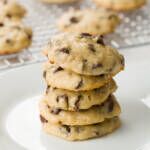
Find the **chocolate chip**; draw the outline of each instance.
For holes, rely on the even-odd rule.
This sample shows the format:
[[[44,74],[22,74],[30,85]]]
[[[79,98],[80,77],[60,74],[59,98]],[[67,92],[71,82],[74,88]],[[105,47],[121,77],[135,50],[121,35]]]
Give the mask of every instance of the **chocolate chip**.
[[[64,127],[65,129],[69,134],[71,132],[71,128],[67,125],[62,125],[63,129]]]
[[[7,14],[6,17],[11,18],[13,16],[11,14]]]
[[[59,67],[56,68],[53,73],[54,73],[64,70],[63,68],[59,66]]]
[[[43,78],[46,78],[46,73],[48,72],[44,71],[43,74]]]
[[[10,39],[6,39],[6,43],[9,44],[13,44],[12,40]]]
[[[75,88],[75,89],[79,89],[83,84],[83,80],[81,79],[78,83],[76,87]]]
[[[68,106],[68,98],[67,94],[63,94],[65,95],[56,96],[58,97],[56,99],[57,103],[61,100],[65,101]]]
[[[59,51],[64,53],[69,54],[70,53],[70,49],[68,48],[63,48],[59,49]]]
[[[112,99],[110,98],[108,106],[108,111],[111,112],[112,112],[114,107],[114,103]]]
[[[105,46],[105,44],[103,40],[103,36],[98,36],[97,41],[97,43],[102,45]]]
[[[97,137],[98,135],[99,137],[100,133],[96,131],[97,132],[94,132]]]
[[[11,40],[10,39],[6,39],[6,43],[11,43]]]
[[[88,44],[88,49],[93,52],[97,52],[96,51],[93,44]]]
[[[74,106],[75,104],[75,110],[78,111],[79,109],[79,103],[82,97],[82,95],[78,95],[77,100],[76,99]]]
[[[47,105],[47,108],[50,109],[50,107],[51,106]]]
[[[108,19],[111,19],[116,18],[116,15],[113,14],[109,16]]]
[[[82,71],[85,69],[87,61],[87,59],[83,59],[82,62]]]
[[[100,63],[96,63],[98,64],[94,64],[92,65],[92,69],[96,69],[101,67],[104,66]]]
[[[0,27],[3,27],[4,25],[1,21],[0,23]]]
[[[81,38],[86,37],[91,37],[92,35],[88,33],[81,33],[80,36]]]
[[[50,88],[49,84],[46,89],[46,94],[48,94]]]
[[[123,56],[121,59],[121,63],[124,67],[125,64],[125,61]]]
[[[71,23],[78,23],[80,21],[75,17],[71,17],[70,20]]]
[[[6,4],[7,4],[8,0],[4,0],[3,3]]]
[[[87,61],[87,59],[83,59],[83,63],[86,63]]]
[[[106,75],[102,74],[98,76],[101,78],[104,78],[105,76]]]
[[[47,121],[42,115],[40,115],[40,119],[42,123],[48,123],[48,119]]]
[[[51,113],[56,115],[60,113],[61,111],[61,109],[55,108],[56,109],[52,109],[51,112]]]
[[[28,39],[32,39],[32,34],[28,34]]]
[[[62,122],[60,121],[58,121],[58,124],[62,124]]]
[[[88,95],[88,99],[91,100],[91,95]]]
[[[57,104],[59,102],[60,96],[57,96],[56,98]]]
[[[105,102],[104,101],[101,105],[101,107],[105,106]]]

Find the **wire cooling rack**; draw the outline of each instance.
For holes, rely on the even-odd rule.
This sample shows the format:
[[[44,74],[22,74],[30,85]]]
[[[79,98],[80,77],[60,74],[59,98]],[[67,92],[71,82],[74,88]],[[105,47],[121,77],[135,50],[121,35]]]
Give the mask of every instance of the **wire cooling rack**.
[[[95,5],[89,0],[83,0],[79,3],[70,4],[64,5],[50,5],[40,2],[40,0],[20,0],[20,4],[21,3],[27,8],[28,12],[28,13],[24,21],[29,27],[30,25],[33,30],[34,36],[32,46],[29,48],[20,53],[10,55],[0,56],[0,71],[29,64],[45,61],[45,57],[41,54],[42,47],[46,44],[51,36],[58,33],[56,26],[55,27],[56,20],[62,13],[71,7],[80,8],[91,7],[95,7]],[[121,49],[146,44],[150,44],[150,14],[149,12],[150,6],[149,4],[142,9],[122,14],[119,15],[122,19],[122,23],[115,33],[112,34],[107,36],[106,39],[107,43],[119,49]]]

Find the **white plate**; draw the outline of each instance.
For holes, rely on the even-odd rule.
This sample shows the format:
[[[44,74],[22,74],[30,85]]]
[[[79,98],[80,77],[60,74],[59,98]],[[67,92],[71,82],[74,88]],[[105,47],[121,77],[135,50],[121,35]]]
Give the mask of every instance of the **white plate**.
[[[142,100],[146,95],[150,94],[150,61],[148,56],[150,53],[145,51],[144,57],[141,57],[141,51],[134,53],[136,51],[123,51],[126,55],[126,70],[118,75],[117,80],[119,88],[116,94],[122,108],[122,113],[121,117],[123,123],[121,128],[115,132],[105,137],[92,140],[85,141],[79,142],[68,142],[53,136],[49,136],[45,134],[41,131],[41,127],[39,119],[38,108],[38,103],[40,96],[44,91],[44,83],[42,80],[42,73],[41,64],[38,64],[20,68],[5,73],[0,76],[0,150],[21,150],[25,149],[32,150],[95,150],[99,149],[102,150],[136,150],[146,144],[150,142],[150,111],[149,107],[144,104]]]

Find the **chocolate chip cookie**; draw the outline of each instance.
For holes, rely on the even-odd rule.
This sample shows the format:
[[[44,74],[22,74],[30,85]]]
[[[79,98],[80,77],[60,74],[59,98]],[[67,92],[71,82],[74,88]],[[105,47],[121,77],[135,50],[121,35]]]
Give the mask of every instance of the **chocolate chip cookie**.
[[[24,7],[14,0],[0,0],[0,18],[5,17],[12,20],[18,20],[22,19],[25,15],[26,13],[26,9]]]
[[[30,46],[32,39],[32,30],[28,27],[24,26],[22,23],[18,22],[11,21],[3,22],[0,21],[0,54],[6,54],[15,53],[20,51],[29,46]]]
[[[121,111],[118,103],[113,95],[110,95],[106,101],[102,104],[99,106],[94,106],[89,109],[85,110],[75,111],[67,111],[55,108],[53,109],[49,106],[47,102],[43,99],[40,104],[40,114],[47,120],[51,123],[55,124],[72,125],[86,125],[98,123],[103,121],[108,118],[112,118],[119,115]]]
[[[83,109],[88,109],[94,105],[99,105],[103,103],[108,97],[111,93],[115,92],[115,91],[117,88],[117,86],[114,80],[109,81],[107,84],[100,88],[95,89],[90,91],[77,91],[79,92],[65,90],[52,87],[53,86],[47,86],[47,87],[44,99],[47,101],[48,105],[52,108],[62,109],[64,110],[75,111]]]
[[[53,3],[57,4],[70,3],[76,2],[80,0],[40,0],[43,2],[50,3],[54,4]]]
[[[44,67],[45,72],[44,70],[43,76],[45,79],[47,84],[53,87],[74,91],[80,91],[91,90],[97,88],[99,88],[110,81],[111,79],[110,75],[106,75],[92,76],[86,76],[75,73],[71,71],[66,70],[56,64],[46,63],[45,63]]]
[[[43,129],[46,133],[60,137],[61,137],[67,140],[73,141],[80,140],[84,140],[96,137],[100,137],[110,133],[114,131],[116,129],[120,127],[121,123],[119,118],[117,117],[113,117],[115,118],[108,119],[103,122],[92,125],[78,126],[72,126],[56,124],[49,123],[43,116],[40,116],[43,127]]]
[[[58,28],[62,31],[68,32],[83,33],[88,33],[96,35],[102,35],[110,33],[114,31],[119,24],[120,22],[118,15],[110,11],[108,11],[101,9],[95,9],[97,10],[92,9],[76,10],[72,9],[67,12],[59,19],[58,24]]]
[[[147,0],[93,0],[96,4],[102,7],[112,9],[118,11],[127,11],[136,9],[141,7],[146,4]]]
[[[54,37],[44,49],[48,54],[49,61],[53,62],[51,63],[56,63],[61,67],[68,70],[84,75],[100,75],[109,74],[113,76],[119,72],[124,69],[124,59],[122,55],[115,49],[111,47],[105,45],[101,36],[93,36],[90,34],[86,33],[76,34],[67,33],[65,34],[61,34]]]

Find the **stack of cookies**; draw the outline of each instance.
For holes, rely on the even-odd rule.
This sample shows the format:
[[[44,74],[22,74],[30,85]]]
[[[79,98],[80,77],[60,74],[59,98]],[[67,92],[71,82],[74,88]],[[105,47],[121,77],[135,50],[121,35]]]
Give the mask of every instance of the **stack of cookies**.
[[[96,137],[99,137],[110,133],[120,126],[120,121],[118,117],[121,111],[120,107],[115,97],[112,93],[116,91],[117,87],[115,81],[111,78],[124,68],[124,60],[123,56],[119,54],[116,50],[110,47],[105,45],[101,36],[93,36],[87,33],[75,34],[66,33],[66,34],[59,35],[54,37],[45,48],[45,51],[49,60],[44,66],[44,71],[43,75],[46,81],[47,85],[46,92],[40,103],[40,116],[44,131],[50,134],[58,136],[68,140],[83,140]]]

